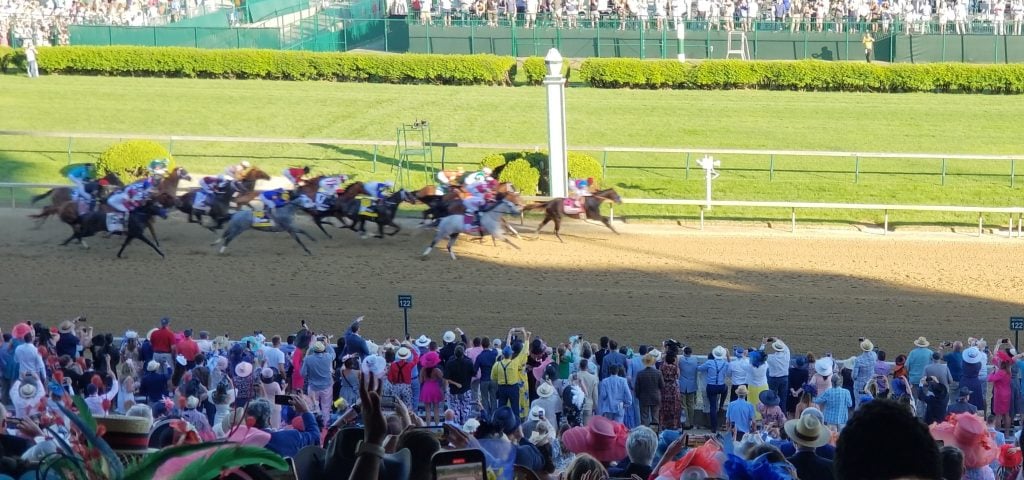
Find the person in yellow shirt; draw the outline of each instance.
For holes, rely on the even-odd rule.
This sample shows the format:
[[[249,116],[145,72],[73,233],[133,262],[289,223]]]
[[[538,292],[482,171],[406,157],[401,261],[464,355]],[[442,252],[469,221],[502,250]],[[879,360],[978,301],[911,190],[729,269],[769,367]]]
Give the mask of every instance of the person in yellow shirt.
[[[871,59],[873,51],[873,44],[875,40],[872,36],[870,32],[865,32],[862,38],[862,43],[864,44],[865,50],[866,61],[871,64]]]
[[[491,372],[491,378],[497,386],[496,398],[498,407],[509,405],[516,417],[520,417],[521,403],[521,389],[526,383],[524,368],[528,357],[525,346],[530,340],[530,333],[522,329],[512,329],[509,333],[507,342],[502,352],[502,357],[493,366]],[[522,333],[522,337],[515,337],[514,333]]]

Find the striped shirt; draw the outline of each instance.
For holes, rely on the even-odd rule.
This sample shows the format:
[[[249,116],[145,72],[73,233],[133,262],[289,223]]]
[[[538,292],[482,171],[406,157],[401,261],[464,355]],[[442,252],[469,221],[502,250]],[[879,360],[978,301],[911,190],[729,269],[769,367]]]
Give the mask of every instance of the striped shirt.
[[[827,390],[814,399],[814,402],[822,406],[822,408],[825,424],[832,425],[843,425],[847,422],[849,414],[849,408],[852,408],[853,404],[852,398],[848,390],[840,387],[834,387]]]

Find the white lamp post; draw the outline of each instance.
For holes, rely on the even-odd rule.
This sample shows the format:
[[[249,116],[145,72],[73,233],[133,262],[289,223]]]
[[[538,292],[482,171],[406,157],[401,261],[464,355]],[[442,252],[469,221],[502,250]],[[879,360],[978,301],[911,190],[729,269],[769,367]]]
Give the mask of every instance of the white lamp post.
[[[706,173],[706,209],[711,209],[712,207],[711,203],[712,199],[712,181],[720,175],[714,168],[721,165],[721,161],[715,160],[709,156],[705,155],[702,159],[698,160],[698,165],[704,169]]]
[[[567,157],[564,86],[565,80],[561,73],[564,60],[556,48],[551,48],[545,58],[547,74],[543,81],[546,88],[547,96],[548,129],[549,145],[549,194],[553,197],[565,197],[567,188]]]

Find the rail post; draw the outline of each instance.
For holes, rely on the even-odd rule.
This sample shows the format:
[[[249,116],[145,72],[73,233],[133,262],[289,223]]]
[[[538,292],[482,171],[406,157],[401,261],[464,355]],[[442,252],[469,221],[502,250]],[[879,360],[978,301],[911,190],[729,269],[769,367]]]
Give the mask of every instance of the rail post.
[[[979,217],[978,222],[979,228],[978,233],[978,237],[981,237],[983,234],[983,213],[979,211]]]
[[[1015,160],[1011,158],[1010,179],[1010,186],[1012,189],[1015,185]]]
[[[685,162],[685,179],[689,179],[690,165],[690,161],[691,153],[687,151]]]
[[[15,189],[12,185],[10,188],[11,204],[11,209],[16,208],[16,207],[15,192],[14,194]]]
[[[376,174],[377,167],[378,147],[375,143],[374,148],[372,160],[372,166],[371,171]]]
[[[888,209],[884,209],[884,220],[883,231],[883,235],[887,235],[889,219]]]
[[[769,180],[773,182],[774,173],[775,154],[770,154],[769,171]]]
[[[855,178],[854,183],[859,183],[859,170],[860,158],[858,154],[856,157],[855,155]]]
[[[72,151],[73,137],[68,137],[67,152],[67,163],[69,166],[72,162]],[[12,199],[13,197],[13,188],[12,190]]]
[[[794,206],[791,210],[791,233],[795,233],[796,223],[795,207]]]
[[[700,209],[700,230],[704,231],[704,207],[703,205],[699,207]]]
[[[945,186],[946,174],[946,160],[944,157],[941,161],[941,185]]]
[[[602,161],[602,178],[605,179],[607,178],[607,157],[608,153],[606,149],[604,152],[603,150]]]

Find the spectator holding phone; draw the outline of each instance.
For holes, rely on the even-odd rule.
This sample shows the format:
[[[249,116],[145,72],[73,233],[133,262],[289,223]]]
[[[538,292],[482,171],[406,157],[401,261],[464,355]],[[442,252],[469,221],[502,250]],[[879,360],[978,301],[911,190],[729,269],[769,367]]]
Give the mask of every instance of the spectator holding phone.
[[[290,403],[297,415],[301,416],[304,430],[287,429],[274,431],[270,427],[270,419],[273,410],[270,402],[263,398],[256,398],[250,401],[245,411],[246,416],[254,418],[255,423],[254,427],[270,433],[270,439],[266,446],[266,448],[284,457],[294,457],[302,447],[320,444],[320,428],[314,416],[311,412],[311,404],[308,398],[302,394],[293,394]]]

